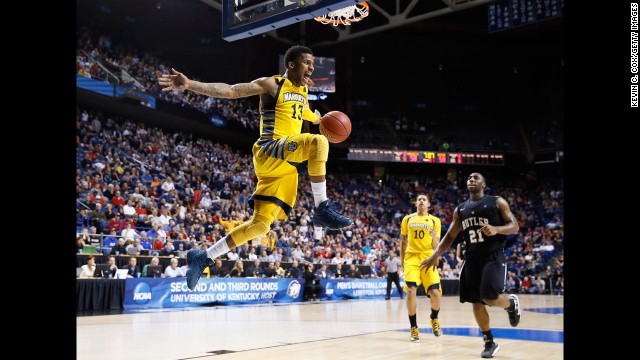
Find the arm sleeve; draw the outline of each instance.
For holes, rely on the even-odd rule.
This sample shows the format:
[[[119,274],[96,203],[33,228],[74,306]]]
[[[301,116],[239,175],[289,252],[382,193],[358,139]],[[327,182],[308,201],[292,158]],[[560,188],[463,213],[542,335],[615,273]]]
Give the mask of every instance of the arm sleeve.
[[[311,110],[308,105],[305,105],[303,112],[303,120],[314,122],[317,120],[317,116],[316,116],[314,111]]]

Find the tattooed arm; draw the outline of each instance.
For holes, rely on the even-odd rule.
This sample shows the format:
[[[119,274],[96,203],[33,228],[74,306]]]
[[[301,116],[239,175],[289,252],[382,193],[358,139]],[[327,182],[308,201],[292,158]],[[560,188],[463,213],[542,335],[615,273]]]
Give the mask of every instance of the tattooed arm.
[[[204,95],[217,98],[224,98],[233,99],[268,93],[274,95],[277,90],[277,85],[274,79],[270,77],[265,77],[259,78],[248,83],[240,83],[232,85],[224,83],[205,83],[189,79],[184,74],[179,72],[172,68],[172,74],[165,74],[160,77],[158,81],[160,86],[163,86],[162,91],[183,90],[189,90]]]

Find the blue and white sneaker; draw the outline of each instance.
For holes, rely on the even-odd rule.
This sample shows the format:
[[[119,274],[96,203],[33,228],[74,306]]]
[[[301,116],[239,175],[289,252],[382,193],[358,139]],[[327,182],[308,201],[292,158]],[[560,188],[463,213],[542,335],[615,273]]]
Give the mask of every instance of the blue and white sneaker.
[[[514,327],[518,326],[521,316],[521,311],[519,299],[516,295],[512,294],[508,296],[511,303],[511,306],[507,310],[509,317],[510,324],[513,328]]]
[[[313,218],[313,222],[314,226],[319,226],[328,228],[332,230],[335,230],[343,228],[353,224],[353,220],[350,218],[342,215],[337,212],[333,207],[329,199],[327,199],[318,205],[318,206],[315,210],[315,214]]]
[[[187,286],[191,291],[195,288],[205,268],[208,264],[208,257],[206,251],[198,249],[199,250],[190,250],[187,254],[187,261],[188,269],[186,273]]]

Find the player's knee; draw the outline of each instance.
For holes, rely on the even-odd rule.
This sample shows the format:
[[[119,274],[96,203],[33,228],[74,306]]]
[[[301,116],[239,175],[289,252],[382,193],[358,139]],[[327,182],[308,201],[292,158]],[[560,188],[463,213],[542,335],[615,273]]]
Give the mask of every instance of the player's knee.
[[[315,134],[311,142],[312,148],[314,148],[317,155],[317,160],[324,160],[326,161],[328,157],[329,145],[328,141],[326,137],[322,135]]]
[[[266,234],[269,232],[271,223],[266,219],[259,217],[255,216],[249,221],[249,225],[247,228],[245,233],[248,239],[252,239]]]

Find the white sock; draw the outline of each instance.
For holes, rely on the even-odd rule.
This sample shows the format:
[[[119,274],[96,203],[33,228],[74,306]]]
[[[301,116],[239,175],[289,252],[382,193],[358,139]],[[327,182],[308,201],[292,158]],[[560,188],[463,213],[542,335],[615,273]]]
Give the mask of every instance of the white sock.
[[[315,207],[318,207],[320,203],[321,203],[326,200],[327,200],[326,189],[326,179],[325,181],[317,183],[313,182],[311,182],[311,188],[313,193],[315,205]]]
[[[206,250],[207,254],[207,256],[213,260],[214,260],[221,255],[228,253],[230,250],[226,242],[227,236],[225,236],[219,240],[213,245]]]

